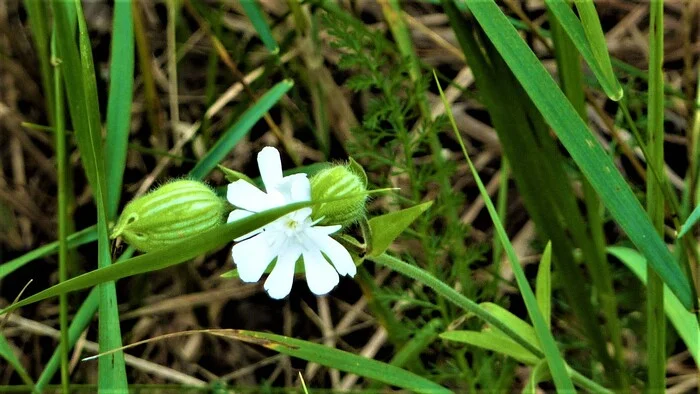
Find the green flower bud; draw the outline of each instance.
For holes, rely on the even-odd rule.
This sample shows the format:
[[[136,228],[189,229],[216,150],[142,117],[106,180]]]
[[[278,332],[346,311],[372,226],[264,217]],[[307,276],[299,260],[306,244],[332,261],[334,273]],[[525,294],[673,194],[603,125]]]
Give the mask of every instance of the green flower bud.
[[[354,196],[346,199],[320,204],[313,208],[312,217],[316,220],[322,218],[320,225],[340,225],[345,226],[351,224],[364,216],[367,197],[366,193],[366,180],[363,169],[353,161],[348,165],[336,165],[319,172],[310,179],[312,201],[347,196]],[[358,174],[359,170],[363,172]]]
[[[225,201],[217,196],[213,190],[204,183],[191,180],[178,180],[163,185],[151,192],[130,202],[125,208],[111,234],[111,238],[123,237],[126,242],[138,250],[146,252],[169,246],[189,237],[222,224],[226,206]]]

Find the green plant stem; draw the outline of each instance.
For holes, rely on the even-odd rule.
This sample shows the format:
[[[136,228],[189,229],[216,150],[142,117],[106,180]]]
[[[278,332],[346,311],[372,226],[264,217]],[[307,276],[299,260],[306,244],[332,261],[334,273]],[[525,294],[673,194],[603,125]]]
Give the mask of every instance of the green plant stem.
[[[664,162],[663,139],[664,135],[663,122],[664,99],[663,84],[663,0],[650,2],[649,73],[648,126],[648,144],[649,156],[646,160],[658,169],[663,168]],[[652,268],[647,269],[647,352],[648,362],[647,369],[648,373],[647,388],[648,392],[663,392],[665,388],[666,348],[666,322],[663,305],[664,300],[663,281]],[[656,177],[647,177],[647,211],[652,222],[659,234],[663,237],[664,219],[664,208],[663,183],[657,182]]]
[[[58,260],[59,267],[58,271],[59,283],[67,280],[68,246],[67,238],[68,234],[68,192],[69,194],[67,174],[68,174],[64,109],[62,77],[60,60],[56,59],[55,29],[51,41],[52,63],[54,68],[53,77],[55,97],[54,103],[55,107],[55,144],[57,167],[58,190],[57,194],[58,204]],[[60,347],[61,375],[61,384],[63,392],[70,392],[69,382],[68,333],[68,303],[67,294],[62,294],[59,298],[59,321],[61,342]]]
[[[536,356],[540,358],[544,357],[543,353],[517,332],[499,320],[479,305],[456,291],[452,288],[429,273],[419,268],[387,254],[383,254],[369,259],[378,264],[389,268],[421,283],[427,286],[446,299],[465,311],[473,314],[502,332]],[[603,387],[572,369],[568,367],[568,371],[573,381],[580,387],[585,388],[591,392],[602,393],[611,393],[611,391]]]

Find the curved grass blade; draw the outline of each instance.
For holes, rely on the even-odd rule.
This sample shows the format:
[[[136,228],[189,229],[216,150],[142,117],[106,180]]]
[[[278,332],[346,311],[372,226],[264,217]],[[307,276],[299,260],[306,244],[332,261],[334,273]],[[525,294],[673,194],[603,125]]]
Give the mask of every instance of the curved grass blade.
[[[647,215],[608,155],[597,140],[592,137],[586,125],[573,108],[555,82],[498,7],[493,1],[465,0],[469,8],[534,103],[598,194],[608,210],[632,241],[649,260],[650,264],[686,308],[691,309],[695,303],[690,285],[664,242],[656,233]]]
[[[34,384],[30,376],[24,368],[22,364],[19,360],[14,353],[12,348],[6,338],[0,334],[0,357],[6,360],[15,370],[25,384],[33,388]]]
[[[606,93],[610,99],[617,101],[621,99],[623,95],[623,90],[616,78],[613,70],[605,38],[599,18],[592,0],[574,0],[581,20],[581,25],[594,58],[597,66],[602,74],[604,83],[601,83]],[[561,4],[567,4],[562,1]]]
[[[686,310],[676,296],[671,293],[669,289],[665,285],[664,290],[664,309],[667,316],[686,345],[695,361],[700,366],[700,327],[694,314]],[[616,257],[640,279],[645,285],[647,282],[647,259],[637,251],[630,248],[614,246],[607,247],[607,252]]]
[[[114,15],[112,31],[112,43],[110,67],[110,86],[107,106],[106,129],[106,159],[105,168],[107,180],[107,208],[108,218],[116,217],[122,186],[122,182],[126,159],[127,147],[130,127],[134,64],[134,36],[131,5],[129,1],[116,1],[114,7]]]
[[[529,284],[512,245],[499,218],[498,214],[482,181],[468,154],[455,122],[450,106],[435,73],[434,77],[447,114],[466,160],[478,187],[505,252],[508,257],[524,302],[536,333],[541,347],[550,369],[557,390],[563,392],[575,392],[574,386],[567,371],[566,365],[558,349],[552,334],[540,310],[535,296]]]
[[[548,242],[547,246],[546,246],[541,258],[536,279],[536,295],[537,301],[548,327],[551,327],[551,294],[552,290],[551,285],[551,242]]]
[[[436,394],[443,393],[451,393],[453,392],[427,379],[400,368],[384,363],[337,349],[306,341],[274,334],[256,332],[252,331],[238,330],[238,334],[256,340],[256,343],[277,352],[351,373],[388,384],[406,389],[412,392]]]
[[[0,311],[0,315],[4,314],[21,307],[51,297],[117,280],[126,277],[162,269],[185,262],[197,256],[220,247],[230,242],[236,238],[263,226],[290,212],[313,205],[313,202],[302,202],[288,205],[258,213],[237,221],[220,226],[184,240],[167,248],[158,250],[129,259],[121,263],[99,268],[95,270],[70,279],[65,282],[55,285],[23,300],[11,305]]]
[[[687,234],[700,219],[700,205],[697,205],[694,209],[685,222],[682,226],[676,238],[680,238]]]
[[[0,265],[0,280],[21,267],[28,263],[46,256],[58,253],[59,243],[60,242],[56,241],[35,249],[21,256]],[[96,226],[91,226],[67,237],[67,245],[69,249],[73,248],[95,241],[97,236]]]
[[[273,106],[280,100],[282,96],[288,92],[295,83],[291,80],[287,79],[278,83],[261,97],[254,106],[247,110],[236,123],[231,126],[217,142],[202,160],[201,159],[189,175],[194,179],[200,179],[218,165],[218,164],[233,148],[269,110]]]
[[[239,3],[250,20],[266,48],[274,55],[279,54],[279,47],[265,18],[263,13],[260,8],[257,0],[246,0]]]
[[[541,361],[541,359],[532,354],[532,353],[500,332],[490,331],[450,331],[440,334],[440,338],[447,340],[466,344],[499,353],[513,358],[518,361],[527,365],[534,365]]]

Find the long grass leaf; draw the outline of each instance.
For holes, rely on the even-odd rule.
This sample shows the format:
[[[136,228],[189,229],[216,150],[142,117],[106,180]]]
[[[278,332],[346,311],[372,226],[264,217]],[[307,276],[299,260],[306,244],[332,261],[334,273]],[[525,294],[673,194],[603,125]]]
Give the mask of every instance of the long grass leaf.
[[[239,120],[230,127],[210,150],[205,157],[200,160],[190,173],[190,177],[194,179],[200,179],[206,174],[216,167],[218,164],[251,129],[281,98],[285,94],[289,91],[294,84],[292,80],[285,80],[278,83],[261,97],[254,106],[250,108],[241,116]]]
[[[9,364],[9,366],[12,366],[25,384],[33,388],[34,383],[26,370],[15,354],[12,348],[6,338],[0,334],[0,359],[5,359]]]
[[[275,351],[311,362],[315,362],[325,366],[349,372],[394,386],[404,388],[412,392],[436,394],[453,392],[425,378],[403,369],[372,359],[356,355],[351,353],[306,341],[274,334],[240,330],[236,333],[258,340],[260,345]]]
[[[115,1],[112,31],[112,42],[110,66],[110,89],[107,103],[105,169],[107,180],[107,208],[108,218],[112,219],[116,217],[122,186],[123,173],[125,166],[131,116],[131,105],[133,93],[134,51],[134,37],[132,15],[132,9],[130,1]]]
[[[664,242],[657,234],[639,202],[610,158],[599,143],[591,134],[586,125],[578,115],[554,81],[493,0],[465,0],[473,14],[527,93],[598,194],[612,216],[627,234],[632,241],[649,259],[650,264],[679,299],[688,309],[692,308],[694,302],[690,285]]]
[[[250,20],[252,24],[266,48],[273,54],[279,54],[279,47],[266,20],[262,11],[261,10],[257,0],[246,0],[239,3]]]
[[[31,262],[58,252],[59,242],[56,241],[35,249],[21,256],[0,265],[0,280],[16,270]],[[78,247],[96,240],[97,237],[96,226],[91,226],[67,237],[67,245],[69,249]]]
[[[537,335],[541,347],[549,366],[557,390],[563,392],[574,392],[574,387],[566,368],[566,365],[557,347],[556,343],[540,310],[535,296],[529,284],[512,245],[499,218],[498,214],[482,181],[468,154],[456,124],[449,104],[440,85],[436,73],[434,75],[440,95],[447,114],[460,145],[480,192],[505,252],[508,257],[519,288]]]

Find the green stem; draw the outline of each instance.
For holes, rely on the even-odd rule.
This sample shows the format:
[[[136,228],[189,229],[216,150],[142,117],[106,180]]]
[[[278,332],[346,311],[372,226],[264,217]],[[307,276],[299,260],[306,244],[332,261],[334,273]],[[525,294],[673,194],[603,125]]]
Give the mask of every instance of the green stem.
[[[57,193],[58,203],[58,240],[59,244],[58,255],[59,264],[58,277],[59,283],[67,280],[68,245],[67,241],[68,231],[68,181],[67,177],[68,171],[67,163],[63,92],[61,68],[61,63],[56,57],[55,28],[51,39],[52,63],[54,70],[53,77],[55,97],[55,147],[56,153],[58,189]],[[61,384],[63,392],[70,392],[69,382],[68,335],[68,306],[67,293],[59,296],[59,321],[61,342],[60,346],[61,376]]]
[[[646,159],[658,169],[663,168],[664,161],[663,142],[664,133],[663,124],[664,97],[663,86],[663,0],[650,2],[650,33],[648,121],[648,148],[650,156]],[[648,292],[647,303],[647,334],[648,380],[647,391],[652,392],[663,392],[665,388],[666,346],[666,322],[663,306],[664,299],[663,288],[663,281],[649,265],[647,271],[648,278],[647,285]],[[663,236],[664,218],[664,206],[663,183],[652,176],[647,178],[647,211],[656,230]]]

